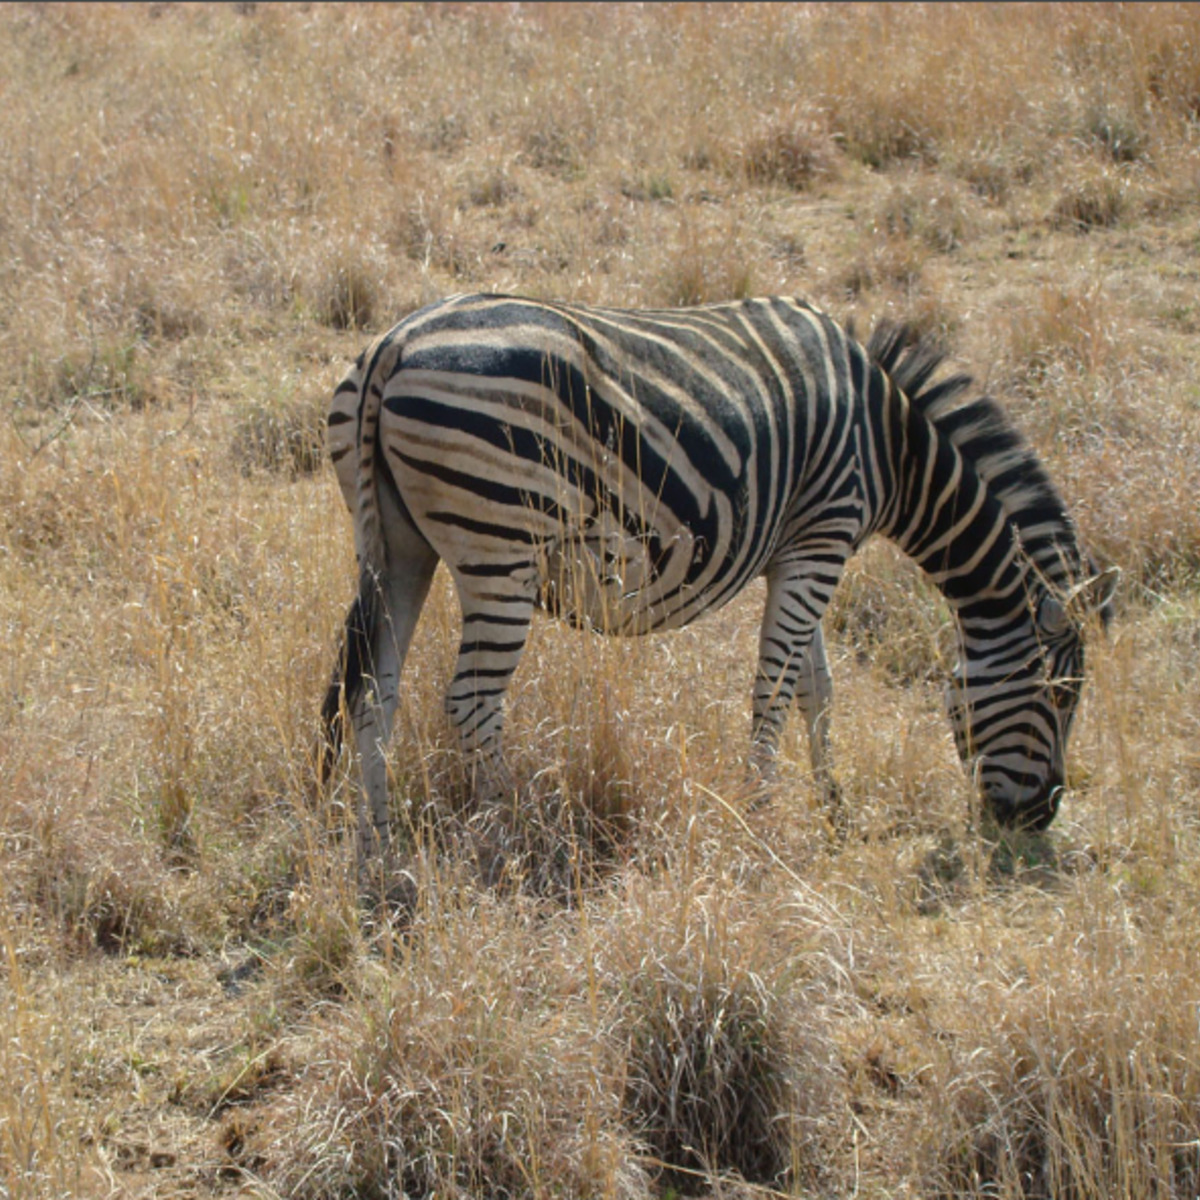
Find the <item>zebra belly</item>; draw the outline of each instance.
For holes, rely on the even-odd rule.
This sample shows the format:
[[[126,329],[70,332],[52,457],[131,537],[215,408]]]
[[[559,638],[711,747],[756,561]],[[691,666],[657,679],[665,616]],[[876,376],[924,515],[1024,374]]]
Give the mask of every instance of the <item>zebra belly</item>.
[[[540,602],[547,611],[579,627],[587,627],[606,634],[633,636],[687,622],[686,607],[677,601],[689,594],[686,580],[696,553],[695,538],[687,528],[678,526],[667,540],[656,532],[633,533],[612,513],[605,513],[584,528],[566,531],[543,547],[539,556]]]

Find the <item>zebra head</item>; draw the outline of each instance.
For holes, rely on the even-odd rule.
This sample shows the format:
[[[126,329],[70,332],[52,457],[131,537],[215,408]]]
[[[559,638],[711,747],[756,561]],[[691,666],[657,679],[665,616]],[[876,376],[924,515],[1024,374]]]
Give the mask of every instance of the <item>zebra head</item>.
[[[982,632],[963,627],[960,658],[947,691],[947,706],[960,756],[977,783],[986,808],[1001,827],[1042,831],[1055,818],[1064,789],[1066,744],[1079,702],[1084,672],[1084,628],[1095,614],[1106,627],[1112,615],[1112,597],[1119,571],[1111,567],[1060,596],[1045,588],[1023,608],[1018,627]]]

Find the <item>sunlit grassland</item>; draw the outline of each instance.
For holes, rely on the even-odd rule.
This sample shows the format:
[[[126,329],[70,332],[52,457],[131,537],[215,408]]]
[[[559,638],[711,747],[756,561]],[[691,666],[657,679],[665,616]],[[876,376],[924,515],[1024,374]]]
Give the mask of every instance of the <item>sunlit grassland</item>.
[[[1183,1197],[1199,1187],[1200,603],[1199,11],[1189,6],[27,6],[0,7],[0,1087],[0,1195],[541,1196],[757,1195]],[[997,844],[983,838],[940,704],[953,635],[939,595],[884,544],[854,561],[827,621],[837,690],[832,732],[850,836],[834,846],[811,785],[802,730],[788,730],[776,803],[751,812],[743,767],[762,586],[685,631],[641,641],[607,640],[539,620],[513,688],[509,727],[524,852],[505,887],[485,890],[452,834],[470,787],[440,702],[459,642],[453,590],[439,574],[409,661],[392,759],[395,815],[413,885],[403,922],[391,929],[359,905],[353,863],[354,774],[345,762],[322,801],[312,787],[317,711],[354,581],[351,525],[320,447],[327,394],[365,342],[426,300],[473,289],[637,306],[799,293],[865,329],[880,315],[912,319],[1005,401],[1060,483],[1089,546],[1124,569],[1117,622],[1093,643],[1062,813],[1047,837]]]

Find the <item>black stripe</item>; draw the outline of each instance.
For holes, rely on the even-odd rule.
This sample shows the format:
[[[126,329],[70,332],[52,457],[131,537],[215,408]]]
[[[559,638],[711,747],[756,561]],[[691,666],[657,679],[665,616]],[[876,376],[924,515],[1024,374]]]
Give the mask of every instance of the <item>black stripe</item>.
[[[469,623],[482,622],[509,627],[522,626],[528,627],[530,622],[527,618],[502,616],[480,613],[471,613],[463,616],[463,622],[464,627]]]
[[[438,523],[509,542],[535,543],[541,540],[529,529],[471,518],[463,514],[444,510],[435,510],[426,514],[427,518]]]
[[[520,652],[526,644],[525,638],[515,642],[495,642],[480,640],[469,642],[462,642],[459,649],[459,654],[474,653],[513,653]]]
[[[459,564],[458,568],[459,574],[475,577],[486,578],[507,577],[522,569],[530,567],[530,562],[527,558],[510,562],[494,563],[475,563]]]

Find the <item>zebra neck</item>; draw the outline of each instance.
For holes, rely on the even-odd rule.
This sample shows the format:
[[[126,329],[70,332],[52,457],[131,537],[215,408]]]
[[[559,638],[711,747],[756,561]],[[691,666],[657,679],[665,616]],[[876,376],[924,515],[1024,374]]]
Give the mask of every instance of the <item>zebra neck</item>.
[[[1064,503],[1040,460],[993,398],[971,395],[972,381],[964,375],[928,382],[938,362],[920,354],[897,357],[895,344],[884,343],[882,360],[897,372],[889,388],[868,393],[877,399],[868,409],[879,432],[880,459],[890,470],[876,473],[895,482],[874,529],[890,537],[924,569],[945,594],[963,625],[1013,622],[1017,604],[1030,608],[1043,593],[1067,594],[1094,570]]]
[[[893,442],[895,458],[892,474],[896,488],[878,529],[916,562],[941,591],[964,624],[1011,621],[1015,605],[1026,603],[1028,564],[1013,517],[982,473],[931,423],[902,400],[903,429]]]

